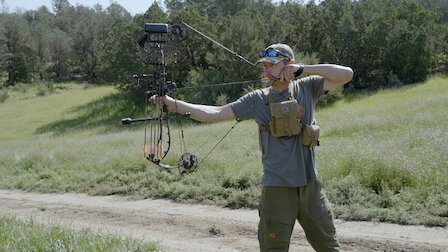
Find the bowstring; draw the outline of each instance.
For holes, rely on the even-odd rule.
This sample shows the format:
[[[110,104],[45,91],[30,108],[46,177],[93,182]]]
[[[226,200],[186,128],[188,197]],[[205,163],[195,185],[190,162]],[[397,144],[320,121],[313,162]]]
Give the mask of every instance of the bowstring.
[[[171,77],[171,81],[174,85],[175,81],[174,74],[175,69],[174,67],[177,63],[177,51],[175,51],[174,54],[174,60],[172,64]],[[183,140],[183,135],[182,123],[181,121],[180,125],[179,138]],[[178,111],[177,106],[177,100],[173,97],[174,99],[175,105],[175,109],[176,113]],[[180,154],[184,153],[182,147],[182,142],[180,145],[179,143],[180,150]],[[185,142],[183,141],[184,146],[185,144]],[[186,147],[185,150],[186,152]]]
[[[179,22],[181,22],[187,27],[204,37],[211,41],[222,48],[223,49],[229,52],[235,56],[241,59],[247,63],[253,66],[255,66],[257,65],[253,63],[242,56],[226,47],[215,40],[206,35],[193,27],[182,21]]]
[[[154,160],[155,156],[154,150],[155,146],[155,139],[157,138],[156,131],[157,133],[157,128],[158,120],[156,120],[156,122],[151,121],[151,142],[149,148],[152,160]],[[154,110],[156,109],[152,108],[151,113],[151,118],[154,118],[155,114]],[[152,85],[157,88],[156,84],[156,80],[152,80]]]
[[[187,152],[187,149],[185,141],[183,128],[183,124],[182,119],[179,124],[180,129],[179,134],[179,139],[181,139],[181,143],[179,144],[180,152],[181,155]],[[174,47],[174,60],[172,64],[171,76],[171,80],[172,84],[175,84],[175,77],[174,73],[175,71],[175,67],[174,67],[177,63],[177,58],[178,52],[177,54],[178,47]],[[174,96],[175,108],[176,113],[178,110],[177,104],[177,100]],[[177,90],[174,88],[175,89],[170,89],[173,91]]]
[[[144,123],[144,138],[143,149],[144,157],[146,160],[147,154],[146,155],[147,146],[147,120],[145,120]],[[149,107],[148,103],[149,97],[148,99],[149,93],[148,94],[149,89],[148,84],[146,81],[145,90],[146,90],[145,95],[145,113],[144,118],[148,118],[148,111]],[[151,140],[151,136],[150,134],[150,138]]]

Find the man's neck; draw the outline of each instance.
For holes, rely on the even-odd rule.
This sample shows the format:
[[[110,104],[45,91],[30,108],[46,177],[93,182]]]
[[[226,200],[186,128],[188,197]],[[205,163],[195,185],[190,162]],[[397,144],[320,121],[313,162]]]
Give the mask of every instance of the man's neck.
[[[289,88],[290,81],[284,81],[276,80],[271,86],[273,90],[277,92],[278,93],[280,93],[284,91],[284,90]]]

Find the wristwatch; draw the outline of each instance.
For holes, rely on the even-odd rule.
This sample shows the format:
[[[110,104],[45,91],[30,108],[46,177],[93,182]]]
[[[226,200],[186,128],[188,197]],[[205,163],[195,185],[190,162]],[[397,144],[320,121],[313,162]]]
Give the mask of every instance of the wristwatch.
[[[298,70],[294,73],[294,77],[296,78],[300,76],[303,72],[304,68],[304,65],[302,64],[300,64],[300,66]]]

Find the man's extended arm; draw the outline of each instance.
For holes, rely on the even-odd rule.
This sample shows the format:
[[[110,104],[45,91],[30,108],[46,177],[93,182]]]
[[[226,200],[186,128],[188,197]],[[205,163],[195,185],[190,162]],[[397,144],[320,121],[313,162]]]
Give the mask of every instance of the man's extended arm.
[[[303,72],[302,74],[318,75],[324,77],[324,86],[323,88],[325,92],[329,90],[345,84],[351,80],[353,76],[353,70],[349,67],[331,64],[318,64],[316,65],[304,65]],[[294,79],[294,73],[300,69],[300,65],[294,64],[289,64],[282,73],[282,77],[286,79],[290,79],[290,80]]]
[[[165,103],[169,112],[176,112],[181,114],[190,113],[190,117],[196,120],[204,122],[216,122],[226,120],[234,119],[235,117],[234,113],[229,105],[221,106],[220,107],[216,106],[203,105],[193,104],[178,100],[176,100],[166,95],[163,99],[163,103]],[[159,98],[158,104],[159,108],[162,104],[160,103],[162,102]],[[155,96],[150,99],[153,101],[157,99]]]

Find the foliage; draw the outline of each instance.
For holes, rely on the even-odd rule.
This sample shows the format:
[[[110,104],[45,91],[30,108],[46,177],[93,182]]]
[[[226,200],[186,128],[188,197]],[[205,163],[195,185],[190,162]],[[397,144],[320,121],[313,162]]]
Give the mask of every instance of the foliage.
[[[71,48],[72,40],[69,36],[68,37],[66,32],[57,27],[56,27],[50,37],[50,56],[53,63],[52,67],[49,69],[56,74],[56,78],[64,78],[68,76],[69,72],[70,59],[72,47]]]
[[[327,94],[323,96],[319,99],[318,104],[319,107],[331,105],[335,103],[336,101],[340,100],[344,97],[343,92],[343,87],[337,87],[337,88],[330,90]]]
[[[122,90],[131,89],[131,74],[148,72],[143,63],[146,55],[136,44],[136,40],[144,34],[143,25],[150,22],[161,23],[176,19],[186,22],[232,50],[253,62],[257,60],[258,51],[273,43],[282,42],[291,45],[298,56],[295,61],[311,64],[322,63],[333,63],[350,66],[356,72],[350,85],[352,89],[376,89],[389,86],[403,85],[424,80],[429,73],[446,72],[448,49],[446,35],[448,31],[448,6],[444,0],[364,0],[360,1],[342,0],[309,1],[305,4],[301,1],[285,1],[275,4],[270,1],[165,0],[166,12],[157,1],[144,12],[133,17],[120,4],[112,3],[104,10],[100,5],[90,8],[80,5],[72,6],[67,0],[54,0],[52,4],[53,14],[45,6],[22,13],[9,13],[6,7],[0,17],[0,71],[8,74],[7,82],[10,86],[15,82],[34,82],[52,80],[57,81],[75,77],[94,83],[113,83]],[[261,69],[252,67],[189,29],[187,41],[166,47],[168,76],[172,76],[179,87],[257,79],[261,78]],[[225,93],[232,102],[244,93],[245,87],[233,85],[214,90],[208,89],[201,92],[187,92],[178,94],[181,99],[204,104],[214,104],[220,94]],[[175,52],[177,64],[173,65]],[[301,57],[309,55],[312,60]]]
[[[138,47],[135,38],[137,29],[133,23],[126,23],[125,21],[118,19],[107,32],[105,36],[105,41],[101,46],[99,53],[100,61],[104,63],[98,68],[98,76],[102,81],[115,84],[121,89],[125,90],[131,88],[129,84],[133,73],[140,72],[142,68],[137,56],[139,48]]]
[[[55,89],[54,84],[50,83],[41,83],[38,87],[37,96],[44,96],[48,95],[53,94],[55,93]]]
[[[20,54],[13,56],[11,59],[10,67],[11,67],[10,77],[9,81],[11,81],[11,83],[22,82],[30,82],[31,78],[27,61],[24,53],[20,53]]]
[[[228,103],[228,99],[227,95],[223,93],[224,94],[219,95],[216,99],[216,103],[214,103],[218,106],[222,106],[227,104]]]

